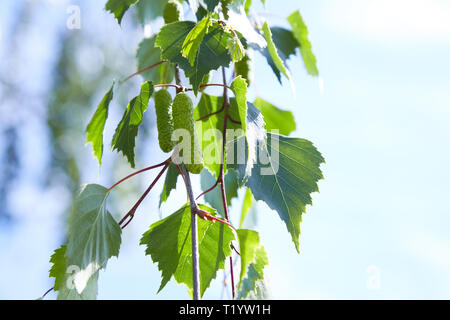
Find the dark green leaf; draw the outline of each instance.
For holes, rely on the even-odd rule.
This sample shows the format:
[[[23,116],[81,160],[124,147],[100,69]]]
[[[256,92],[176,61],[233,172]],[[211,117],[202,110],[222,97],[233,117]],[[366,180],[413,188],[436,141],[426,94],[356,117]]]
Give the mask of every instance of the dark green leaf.
[[[195,26],[195,22],[185,21],[181,21],[166,25],[162,27],[157,37],[155,45],[162,49],[162,58],[178,64],[184,70],[185,74],[189,79],[193,87],[195,93],[197,93],[204,75],[208,74],[210,70],[215,70],[221,66],[227,67],[231,61],[227,47],[226,40],[227,36],[221,26],[211,26],[208,33],[204,37],[199,49],[193,65],[181,54],[183,44],[188,34]]]
[[[108,0],[107,4],[106,2],[105,10],[109,11],[115,16],[120,26],[122,18],[125,13],[129,8],[129,7],[134,4],[139,0]]]
[[[291,26],[293,34],[295,38],[300,45],[300,51],[306,68],[308,73],[313,76],[318,76],[319,72],[318,71],[316,59],[312,51],[311,44],[308,37],[308,31],[307,27],[304,22],[299,11],[294,11],[287,19]]]
[[[172,276],[173,276],[178,283],[184,283],[191,291],[193,278],[192,273],[192,248],[191,227],[190,223],[191,219],[190,207],[186,205],[171,215],[151,225],[149,230],[142,237],[140,244],[146,246],[146,254],[151,256],[153,262],[158,263],[158,267],[162,274],[162,281],[158,292],[163,289]],[[200,291],[202,296],[216,275],[218,270],[224,268],[225,258],[231,254],[230,243],[235,238],[231,228],[223,224],[197,219],[198,223],[199,255],[200,277]],[[204,205],[200,205],[201,209],[205,210],[214,215],[215,210]]]
[[[103,132],[105,124],[108,114],[109,105],[113,97],[113,93],[114,81],[112,85],[106,94],[98,105],[96,110],[93,116],[86,129],[87,135],[86,139],[86,143],[91,142],[94,155],[97,159],[100,166],[103,150]]]
[[[279,133],[283,135],[288,135],[296,129],[296,125],[295,120],[293,114],[289,111],[282,110],[274,106],[270,103],[260,98],[256,98],[253,104],[259,109],[264,117],[265,123],[265,129],[268,131],[275,130],[279,130]]]
[[[225,190],[227,202],[227,206],[231,205],[231,200],[237,197],[238,183],[237,173],[233,170],[228,170],[226,175],[224,176],[225,184]],[[222,198],[220,186],[216,186],[213,190],[204,195],[205,201],[218,211],[219,214],[223,217],[225,217]],[[205,191],[212,187],[216,181],[216,177],[215,177],[207,170],[203,170],[200,177],[201,187],[202,191]]]
[[[153,86],[152,82],[146,81],[141,86],[140,94],[132,99],[129,103],[120,122],[117,127],[112,142],[112,146],[113,150],[121,151],[127,158],[132,167],[135,168],[134,153],[135,141],[138,131],[139,126],[142,122],[143,118],[143,113],[148,109],[148,101],[153,92]]]
[[[183,20],[183,8],[181,3],[175,0],[169,0],[165,6],[163,14],[164,20],[166,24],[178,21]]]
[[[177,181],[179,174],[178,168],[177,168],[175,164],[171,162],[167,170],[167,172],[162,192],[160,198],[159,207],[161,207],[161,204],[167,200],[172,190],[176,188]]]
[[[253,61],[252,57],[253,57],[252,51],[248,50],[247,50],[246,54],[242,60],[235,63],[235,69],[236,75],[240,76],[244,79],[246,80],[247,86],[249,88],[253,79]]]
[[[204,0],[204,2],[206,5],[207,10],[211,12],[213,12],[215,8],[216,8],[219,3],[219,0]]]
[[[141,0],[136,4],[137,14],[138,18],[142,25],[144,25],[161,16],[163,16],[163,12],[166,4],[168,0]]]
[[[121,242],[121,229],[118,224],[106,209],[106,200],[109,193],[108,189],[100,185],[94,184],[84,185],[75,200],[69,223],[67,251],[67,262],[69,266],[76,266],[80,269],[75,273],[74,278],[75,287],[79,293],[83,291],[91,277],[95,275],[101,268],[105,268],[108,260],[113,256],[118,256]]]
[[[142,70],[155,64],[161,61],[161,52],[160,48],[155,46],[156,35],[149,38],[143,39],[139,45],[136,56],[138,63],[137,70]],[[152,81],[154,84],[169,83],[173,80],[173,69],[169,63],[163,63],[140,74],[146,80]]]

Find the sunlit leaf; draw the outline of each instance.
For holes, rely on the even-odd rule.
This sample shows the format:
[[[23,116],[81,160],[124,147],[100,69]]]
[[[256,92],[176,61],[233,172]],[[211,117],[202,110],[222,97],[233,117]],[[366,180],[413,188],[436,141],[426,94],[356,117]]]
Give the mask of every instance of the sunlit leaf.
[[[278,53],[277,47],[275,45],[272,39],[272,33],[266,21],[263,25],[262,29],[264,34],[264,36],[267,42],[267,49],[274,63],[278,70],[286,76],[286,78],[290,79],[290,74],[286,67],[285,66]]]
[[[237,232],[239,241],[241,265],[240,280],[238,286],[238,299],[245,299],[252,292],[256,291],[258,282],[264,280],[263,268],[268,264],[267,256],[264,247],[260,245],[259,236],[256,231],[244,229],[239,229]]]
[[[177,180],[179,175],[179,173],[178,169],[175,164],[171,162],[167,170],[166,176],[162,192],[161,191],[159,206],[160,207],[163,202],[167,201],[168,198],[172,190],[176,189]]]
[[[53,290],[58,293],[57,298],[59,300],[95,300],[97,295],[98,287],[98,272],[91,276],[86,286],[80,295],[74,286],[73,276],[75,269],[70,269],[67,262],[66,253],[67,245],[62,245],[60,248],[56,249],[51,257],[50,262],[53,263],[48,276],[55,278]]]
[[[206,17],[197,24],[191,30],[186,37],[183,43],[182,48],[182,53],[183,57],[187,58],[191,66],[193,66],[195,61],[201,44],[208,29],[211,24],[211,21],[209,17]]]
[[[291,138],[280,135],[265,132],[263,120],[252,121],[251,118],[259,119],[260,112],[253,105],[249,103],[247,139],[247,143],[253,143],[248,149],[246,164],[237,164],[236,159],[227,158],[227,167],[237,170],[239,177],[251,190],[255,199],[264,201],[271,209],[275,210],[285,223],[298,252],[299,250],[299,242],[301,215],[306,211],[306,205],[312,205],[311,193],[318,191],[318,180],[323,178],[320,166],[325,160],[309,140],[297,138]],[[238,144],[241,137],[233,142]],[[252,167],[249,175],[248,167]],[[250,126],[254,128],[250,131]]]
[[[129,103],[120,122],[117,127],[112,142],[112,146],[113,150],[121,151],[127,158],[132,168],[135,168],[134,153],[135,141],[138,131],[139,126],[142,122],[144,112],[147,111],[149,99],[153,92],[153,86],[152,82],[146,81],[141,86],[140,94],[132,99]]]
[[[317,66],[317,62],[312,50],[311,44],[308,37],[308,30],[306,25],[303,20],[299,11],[294,11],[287,19],[291,26],[293,34],[296,39],[300,45],[300,51],[306,68],[308,73],[313,76],[318,76],[319,72]]]
[[[249,213],[252,207],[253,203],[253,196],[249,187],[248,189],[247,187],[243,202],[241,212],[240,219],[239,228],[243,228],[242,227],[244,223],[245,219]]]
[[[86,143],[91,142],[94,154],[98,161],[99,165],[101,165],[101,162],[103,150],[103,133],[105,124],[108,114],[109,105],[113,97],[113,92],[114,82],[108,92],[104,96],[101,101],[98,105],[96,110],[86,129],[87,135],[86,139]]]
[[[191,216],[190,208],[188,204],[171,215],[151,225],[149,230],[145,233],[141,239],[140,244],[146,246],[146,254],[151,256],[153,262],[158,264],[158,268],[162,274],[162,280],[158,292],[162,290],[167,283],[173,276],[178,283],[184,283],[191,291],[193,286],[192,255]],[[217,274],[217,271],[224,268],[225,258],[231,254],[230,242],[235,239],[231,228],[221,223],[214,223],[197,218],[198,226],[199,263],[200,271],[200,293],[203,294]],[[215,210],[201,204],[200,208],[214,215]]]
[[[253,103],[261,112],[264,117],[265,123],[265,129],[268,131],[274,130],[278,130],[280,134],[284,135],[288,135],[296,129],[296,125],[294,117],[292,112],[279,109],[270,103],[258,97]]]

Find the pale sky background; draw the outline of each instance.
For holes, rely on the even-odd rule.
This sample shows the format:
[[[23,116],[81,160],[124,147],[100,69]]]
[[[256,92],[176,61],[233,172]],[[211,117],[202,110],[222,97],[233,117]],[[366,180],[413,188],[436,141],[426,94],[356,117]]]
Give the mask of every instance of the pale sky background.
[[[294,111],[298,130],[291,135],[312,140],[327,160],[323,168],[325,179],[319,183],[320,193],[313,194],[314,203],[303,217],[300,240],[301,254],[297,254],[284,225],[275,213],[261,203],[257,204],[260,236],[268,254],[270,264],[265,270],[271,297],[275,299],[450,299],[450,211],[449,207],[450,151],[450,1],[420,0],[326,0],[280,1],[268,0],[266,7],[258,9],[272,25],[288,26],[282,18],[299,8],[308,27],[322,80],[308,76],[298,55],[288,62],[297,91],[295,100],[287,81],[280,87],[264,59],[256,55],[255,86],[250,95],[253,99],[258,95],[281,108]],[[61,211],[69,196],[56,190],[40,190],[39,183],[48,160],[37,150],[48,147],[45,129],[31,119],[25,122],[19,139],[27,158],[17,194],[10,199],[20,223],[15,226],[0,227],[0,299],[35,299],[53,285],[48,275],[50,253],[61,244]],[[138,242],[151,223],[157,220],[160,183],[141,209],[134,222],[125,230],[119,259],[113,258],[99,278],[99,299],[188,299],[187,290],[172,280],[160,294],[155,295],[160,283],[160,274]],[[32,90],[44,90],[50,71],[40,66],[54,58],[51,48],[57,44],[49,33],[53,22],[65,28],[66,9],[70,2],[53,0],[42,7],[42,16],[37,25],[35,38],[23,42],[33,53],[23,64],[29,64],[28,78],[17,75]],[[115,23],[110,15],[102,10],[105,0],[94,4],[85,1],[81,3],[82,28],[93,26],[100,20],[106,24],[93,33],[109,30],[112,38],[123,32]],[[82,149],[91,169],[82,178],[84,183],[103,183],[89,148]],[[12,9],[14,1],[2,1],[0,5],[0,36],[8,35],[8,10]],[[181,183],[179,193],[162,209],[166,215],[185,201]],[[222,272],[205,296],[208,299],[219,299],[221,292]],[[123,42],[118,49],[135,51],[138,39],[132,38],[130,44]],[[106,171],[116,153],[105,157]],[[233,201],[234,208],[240,208],[242,198]],[[235,225],[238,218],[233,210]],[[111,133],[114,125],[106,128]],[[1,53],[8,49],[0,46]]]

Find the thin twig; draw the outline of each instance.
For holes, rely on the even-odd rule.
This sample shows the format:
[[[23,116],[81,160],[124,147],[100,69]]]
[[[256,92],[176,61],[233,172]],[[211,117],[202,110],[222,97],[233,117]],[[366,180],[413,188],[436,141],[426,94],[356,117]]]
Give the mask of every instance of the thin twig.
[[[226,76],[225,69],[226,68],[222,67],[222,74],[224,87],[223,96],[223,107],[225,108],[224,121],[222,136],[222,150],[219,179],[220,181],[220,186],[225,217],[228,222],[230,222],[228,212],[227,201],[225,189],[224,170],[225,155],[226,137],[227,122],[229,119],[229,106],[227,89],[226,82]],[[234,281],[233,260],[231,255],[230,257],[230,268],[231,280],[232,294],[233,300],[235,297],[235,285]]]
[[[217,179],[213,186],[208,189],[200,194],[200,195],[197,196],[196,199],[197,200],[202,196],[213,190],[218,184],[219,183],[219,179]]]
[[[164,166],[163,168],[156,177],[139,199],[135,204],[124,217],[120,220],[119,225],[122,225],[125,220],[126,220],[129,216],[130,218],[125,225],[121,226],[122,230],[123,229],[133,220],[134,216],[136,210],[144,199],[148,194],[159,179],[165,171],[169,165],[171,161],[166,161]]]
[[[228,120],[229,120],[234,123],[237,124],[241,124],[241,122],[233,119],[232,118],[228,113]]]
[[[46,295],[52,291],[53,289],[54,291],[54,287],[53,287],[49,289],[41,296],[41,299],[44,299]]]
[[[126,82],[126,81],[135,76],[142,73],[159,65],[163,63],[168,62],[167,60],[162,60],[150,66],[136,72],[132,74],[120,82],[122,83]]]
[[[209,114],[203,116],[195,120],[198,121],[204,120],[206,119],[213,115],[217,114],[223,111],[224,110],[224,106],[223,106],[218,110]]]
[[[115,187],[124,181],[138,174],[155,168],[165,165],[166,163],[171,161],[171,159],[169,158],[163,162],[156,165],[155,165],[142,169],[127,176],[117,182],[112,186],[107,190],[110,191]]]

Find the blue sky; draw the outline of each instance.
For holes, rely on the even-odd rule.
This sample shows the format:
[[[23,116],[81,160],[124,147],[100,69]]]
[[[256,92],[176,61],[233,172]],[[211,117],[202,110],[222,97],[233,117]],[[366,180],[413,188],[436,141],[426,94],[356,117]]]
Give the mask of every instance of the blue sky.
[[[301,254],[297,254],[290,238],[277,214],[261,203],[257,204],[259,230],[271,264],[265,270],[272,299],[450,299],[450,210],[448,205],[450,149],[448,145],[450,134],[450,7],[449,1],[417,0],[363,0],[283,1],[283,7],[276,1],[267,0],[267,7],[258,9],[274,25],[287,26],[282,18],[299,8],[309,28],[312,45],[318,61],[323,87],[318,80],[307,75],[298,56],[290,60],[289,65],[296,89],[295,99],[287,82],[280,86],[263,59],[256,55],[255,84],[250,97],[260,96],[281,108],[293,111],[297,122],[297,131],[291,135],[312,140],[327,160],[323,170],[325,179],[319,183],[320,193],[313,194],[314,203],[303,217],[300,240]],[[49,255],[59,244],[61,223],[54,215],[62,210],[61,205],[51,200],[56,196],[69,198],[57,190],[43,191],[38,189],[39,170],[48,159],[34,159],[35,153],[30,152],[26,183],[21,190],[27,194],[27,198],[12,198],[21,226],[10,230],[2,228],[0,234],[0,298],[35,298],[52,285],[47,276]],[[188,298],[186,289],[171,281],[161,293],[155,295],[161,279],[156,267],[137,244],[141,235],[158,217],[157,205],[159,193],[155,192],[145,202],[141,213],[125,232],[119,259],[112,259],[100,278],[99,298],[171,299]],[[38,140],[44,130],[30,120],[22,137],[37,135],[37,142],[45,147],[45,139]],[[102,182],[94,159],[89,159],[89,175],[83,176],[83,182]],[[221,273],[205,298],[220,298],[222,278]],[[162,208],[166,213],[178,208],[177,199],[185,197],[181,187],[173,202]],[[86,27],[99,17],[91,12],[84,15],[82,3],[82,16]],[[64,10],[53,9],[54,21],[64,21],[67,15]],[[109,26],[116,33],[124,32],[112,22]],[[108,14],[100,12],[101,21],[112,20]],[[92,5],[91,10],[101,10],[102,5]],[[85,156],[90,157],[92,151],[84,147]],[[36,74],[44,77],[46,72],[34,70]],[[240,199],[233,202],[234,207],[240,207]],[[43,49],[42,59],[47,59]]]

